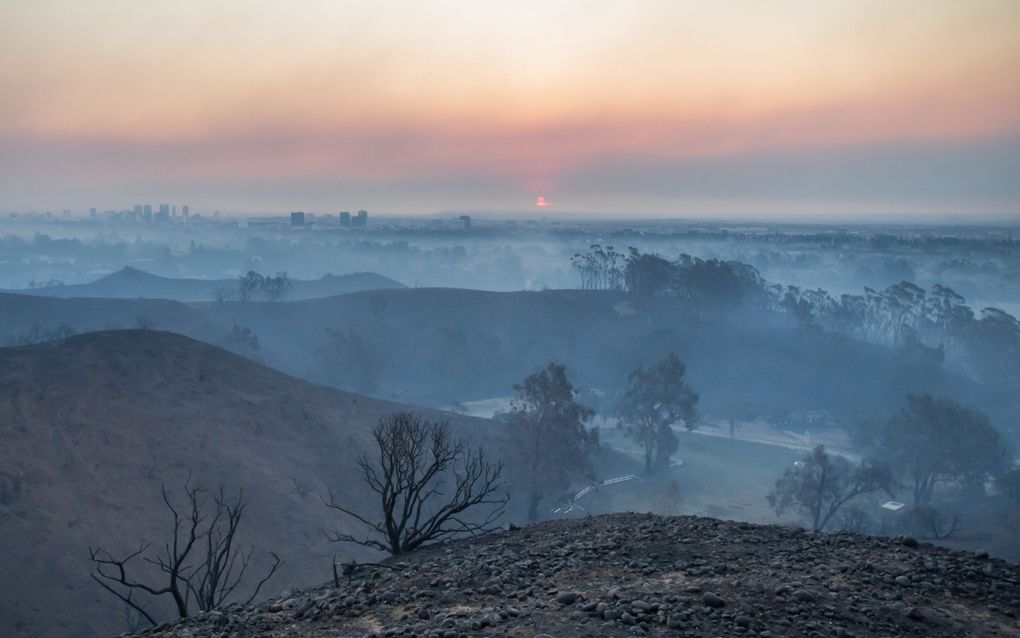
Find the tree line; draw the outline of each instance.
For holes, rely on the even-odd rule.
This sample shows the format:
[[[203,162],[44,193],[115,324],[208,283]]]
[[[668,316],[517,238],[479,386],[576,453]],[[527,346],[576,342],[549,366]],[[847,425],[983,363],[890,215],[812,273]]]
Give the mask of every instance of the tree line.
[[[286,272],[279,272],[275,276],[263,275],[254,271],[249,271],[244,275],[239,277],[236,286],[222,286],[215,291],[215,298],[217,302],[238,301],[242,303],[259,300],[267,302],[276,302],[284,300],[293,287],[293,283]]]
[[[741,262],[699,258],[684,254],[672,260],[631,247],[626,257],[610,248],[595,244],[586,252],[575,255],[571,261],[581,276],[582,288],[627,291],[637,309],[647,308],[655,299],[680,300],[696,311],[750,308],[791,314],[803,328],[820,328],[894,348],[911,357],[938,364],[946,356],[969,364],[987,384],[1020,384],[1020,321],[1005,311],[990,306],[975,313],[964,297],[949,287],[935,284],[928,291],[906,280],[882,290],[865,289],[859,294],[845,294],[835,297],[824,290],[769,284],[754,267]]]

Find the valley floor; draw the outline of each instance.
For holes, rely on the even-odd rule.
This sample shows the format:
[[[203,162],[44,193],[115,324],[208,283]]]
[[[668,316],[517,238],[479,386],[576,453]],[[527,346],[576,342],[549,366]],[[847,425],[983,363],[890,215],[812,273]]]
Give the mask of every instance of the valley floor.
[[[704,418],[693,431],[675,430],[680,448],[672,455],[673,465],[650,476],[645,476],[640,446],[617,426],[616,418],[598,416],[593,424],[599,426],[604,453],[596,461],[596,482],[628,478],[589,490],[571,503],[565,498],[548,502],[547,517],[582,516],[628,511],[649,512],[665,515],[693,515],[764,524],[803,525],[806,520],[793,510],[778,518],[767,503],[767,495],[785,469],[808,453],[817,445],[825,445],[827,451],[859,463],[861,454],[853,448],[845,432],[836,428],[823,429],[804,434],[776,428],[764,420],[738,422],[731,433],[728,421]],[[1020,528],[999,510],[991,508],[968,510],[952,537],[934,541],[952,549],[983,550],[1012,561],[1020,560]],[[883,492],[865,497],[881,519],[872,521],[875,529],[893,533],[903,532],[903,512],[890,512],[876,507],[891,498]],[[462,403],[458,409],[467,415],[488,418],[509,410],[512,396]],[[892,498],[906,499],[902,487]]]

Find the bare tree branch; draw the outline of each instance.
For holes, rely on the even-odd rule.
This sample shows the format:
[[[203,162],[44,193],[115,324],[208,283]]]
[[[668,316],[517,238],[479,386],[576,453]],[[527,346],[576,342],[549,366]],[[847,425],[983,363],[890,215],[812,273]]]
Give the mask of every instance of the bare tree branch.
[[[228,498],[222,485],[213,498],[211,515],[206,512],[209,505],[203,488],[191,486],[190,475],[184,486],[186,506],[180,510],[172,501],[164,484],[161,488],[162,499],[170,513],[172,526],[171,538],[154,554],[146,555],[151,545],[142,543],[138,550],[118,559],[102,548],[88,549],[95,569],[91,577],[105,589],[136,611],[154,626],[156,619],[132,597],[139,591],[151,598],[169,597],[173,600],[177,615],[182,618],[190,616],[192,601],[201,612],[221,608],[233,595],[244,580],[254,551],[239,544],[238,532],[245,506],[242,492],[238,491],[236,498]],[[129,576],[129,564],[136,558],[156,569],[166,580],[161,584],[154,584]],[[273,563],[266,576],[259,581],[247,602],[251,602],[266,582],[275,574],[282,562],[273,552]]]
[[[363,479],[370,489],[378,495],[382,511],[381,520],[377,522],[339,503],[332,492],[324,503],[364,525],[369,531],[365,539],[336,531],[327,535],[331,540],[352,543],[397,554],[407,553],[424,544],[455,535],[475,535],[493,531],[507,501],[507,497],[501,494],[502,463],[489,461],[481,448],[473,452],[465,441],[451,437],[448,422],[431,422],[409,412],[382,418],[372,433],[379,451],[376,463],[363,456],[357,463]],[[469,515],[484,510],[480,518]]]

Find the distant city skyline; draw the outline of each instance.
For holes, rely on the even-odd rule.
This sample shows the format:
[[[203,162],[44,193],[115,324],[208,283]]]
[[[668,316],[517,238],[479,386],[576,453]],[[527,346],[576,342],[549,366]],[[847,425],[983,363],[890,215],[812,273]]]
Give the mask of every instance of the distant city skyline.
[[[130,207],[136,202],[190,201],[196,211],[255,214],[369,209],[375,215],[495,210],[646,217],[838,218],[863,217],[1020,218],[1020,1],[880,1],[750,3],[525,1],[520,3],[236,0],[141,3],[118,0],[28,2],[12,0],[0,8],[0,210],[78,210]]]

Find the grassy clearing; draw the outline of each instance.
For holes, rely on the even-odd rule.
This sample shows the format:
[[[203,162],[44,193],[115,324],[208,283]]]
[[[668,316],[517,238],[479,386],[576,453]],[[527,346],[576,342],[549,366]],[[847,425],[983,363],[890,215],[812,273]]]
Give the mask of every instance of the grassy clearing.
[[[804,454],[798,451],[750,442],[680,433],[680,448],[673,458],[683,461],[683,465],[659,471],[655,476],[602,488],[588,494],[579,501],[585,512],[600,513],[615,511],[649,511],[665,514],[691,514],[753,522],[775,523],[777,519],[766,503],[766,495],[784,469]],[[616,429],[603,433],[604,452],[600,456],[596,469],[599,480],[630,474],[643,475],[643,468],[639,448]],[[679,501],[670,497],[670,484],[675,480],[679,489]]]

